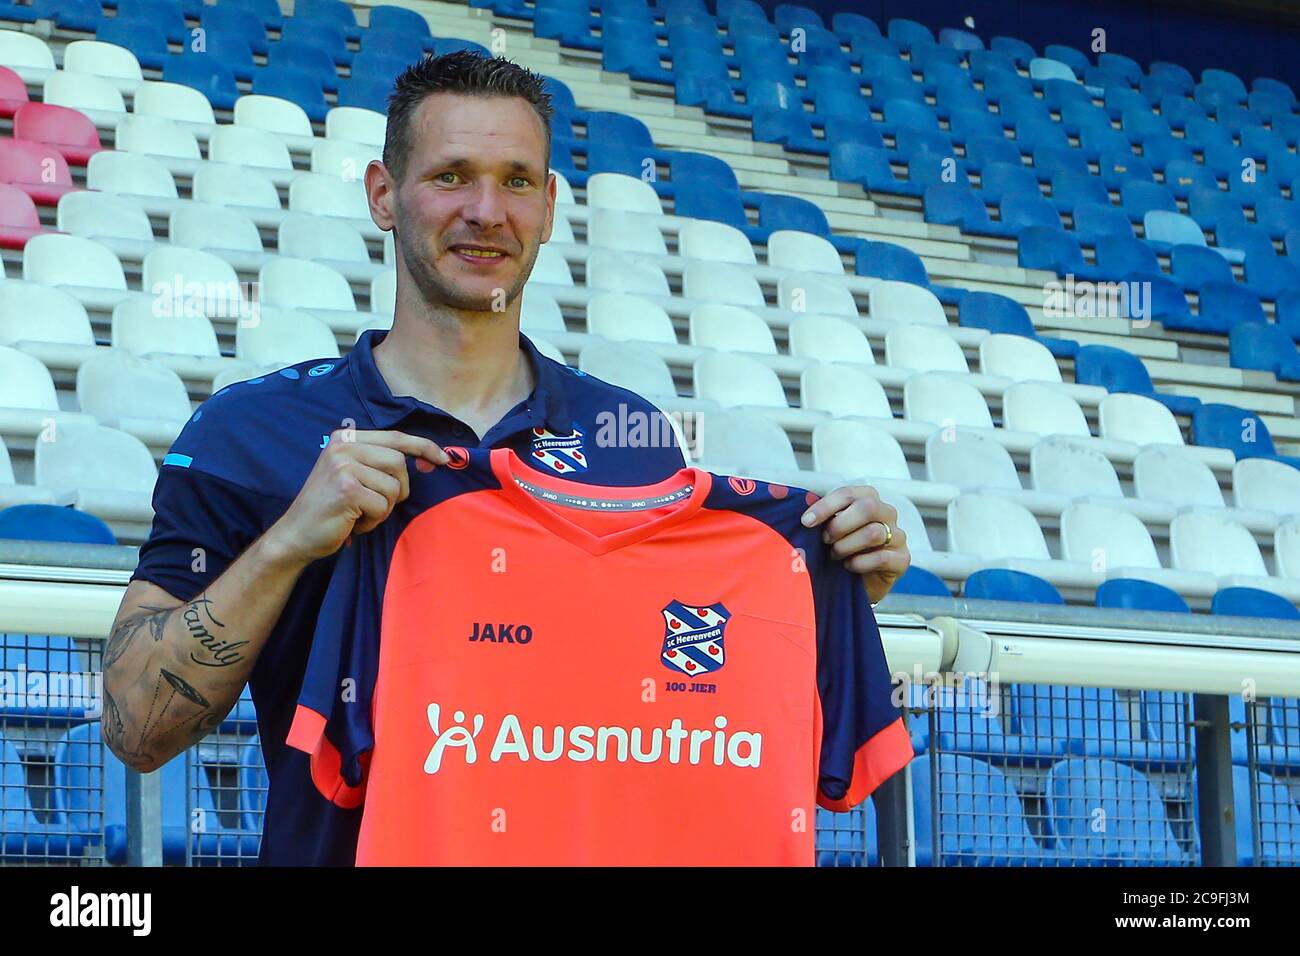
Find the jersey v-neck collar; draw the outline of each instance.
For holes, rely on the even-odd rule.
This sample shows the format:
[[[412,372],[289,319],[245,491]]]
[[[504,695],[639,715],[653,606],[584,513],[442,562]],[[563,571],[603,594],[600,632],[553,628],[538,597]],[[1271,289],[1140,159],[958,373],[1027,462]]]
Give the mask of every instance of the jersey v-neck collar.
[[[549,475],[523,466],[523,462],[510,447],[500,447],[490,451],[490,465],[505,494],[517,508],[557,535],[597,557],[645,540],[687,520],[701,508],[711,489],[712,474],[697,467],[684,467],[660,483],[638,486],[596,486]],[[688,497],[669,512],[608,534],[598,535],[563,516],[567,506],[550,506],[521,486],[516,478],[547,491],[583,499],[614,502],[628,502],[655,498],[689,490]]]

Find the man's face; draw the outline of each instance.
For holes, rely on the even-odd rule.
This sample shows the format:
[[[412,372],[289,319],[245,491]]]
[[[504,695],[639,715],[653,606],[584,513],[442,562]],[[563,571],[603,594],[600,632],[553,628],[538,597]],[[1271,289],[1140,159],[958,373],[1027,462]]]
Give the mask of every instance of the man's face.
[[[397,249],[424,300],[466,311],[502,311],[518,297],[532,269],[541,244],[551,237],[555,187],[546,166],[544,125],[530,104],[518,97],[488,97],[441,93],[425,97],[412,117],[411,146],[403,181],[376,197],[369,170],[366,184],[372,200],[395,226]]]

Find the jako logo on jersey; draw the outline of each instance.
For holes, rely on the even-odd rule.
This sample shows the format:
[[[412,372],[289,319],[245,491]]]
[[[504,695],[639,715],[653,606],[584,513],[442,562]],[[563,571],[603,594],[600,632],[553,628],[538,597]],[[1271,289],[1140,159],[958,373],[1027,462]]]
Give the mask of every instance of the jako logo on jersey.
[[[496,764],[509,757],[551,762],[564,758],[577,762],[631,761],[646,764],[658,762],[700,764],[703,758],[716,766],[760,767],[762,734],[743,731],[726,733],[727,718],[719,714],[714,720],[714,729],[685,729],[681,718],[674,718],[667,728],[655,727],[648,730],[638,727],[576,725],[567,729],[559,724],[548,729],[536,724],[527,732],[516,715],[506,713],[497,727],[487,759]],[[426,775],[439,772],[447,748],[461,748],[466,765],[478,762],[478,742],[486,723],[483,713],[475,714],[467,728],[465,711],[457,710],[452,713],[453,724],[444,731],[440,727],[441,706],[435,702],[427,706],[427,718],[435,739],[424,765]]]
[[[458,446],[445,446],[443,450],[448,456],[449,460],[446,467],[456,470],[461,470],[467,467],[470,461],[468,452],[464,447]]]
[[[467,640],[471,642],[510,643],[527,644],[531,641],[533,634],[532,628],[526,624],[510,624],[502,623],[494,625],[490,622],[474,622],[472,631]]]
[[[729,477],[728,481],[732,488],[740,495],[747,495],[752,494],[755,490],[756,484],[753,480],[745,478]]]
[[[724,630],[730,614],[721,602],[706,606],[686,605],[674,599],[662,611],[665,623],[665,636],[661,654],[661,662],[673,672],[695,676],[716,671],[725,663]]]
[[[532,432],[532,457],[535,463],[543,464],[559,474],[566,474],[588,470],[588,462],[582,449],[584,433],[576,428],[569,435],[557,435],[542,427],[533,427]]]

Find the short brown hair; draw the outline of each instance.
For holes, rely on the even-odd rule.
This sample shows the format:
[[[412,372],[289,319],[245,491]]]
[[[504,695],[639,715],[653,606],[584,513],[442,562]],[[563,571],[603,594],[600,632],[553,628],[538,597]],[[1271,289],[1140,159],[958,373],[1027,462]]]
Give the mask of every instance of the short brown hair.
[[[410,148],[412,116],[425,97],[434,93],[447,92],[481,96],[522,97],[530,103],[541,119],[545,131],[547,168],[550,160],[552,103],[550,95],[544,89],[542,76],[507,59],[485,56],[472,50],[459,50],[439,56],[427,56],[408,67],[397,77],[388,101],[388,114],[383,155],[384,164],[399,183],[404,179]]]

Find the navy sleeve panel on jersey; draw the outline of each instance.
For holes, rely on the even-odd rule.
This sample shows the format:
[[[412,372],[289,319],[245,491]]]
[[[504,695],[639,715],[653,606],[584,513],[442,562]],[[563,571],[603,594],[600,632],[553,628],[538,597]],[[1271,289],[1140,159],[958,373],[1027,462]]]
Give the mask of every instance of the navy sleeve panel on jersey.
[[[338,807],[351,808],[363,803],[370,753],[374,745],[372,708],[378,673],[384,599],[393,552],[408,522],[432,507],[460,493],[498,485],[490,467],[488,449],[471,449],[467,468],[442,467],[428,473],[419,471],[413,460],[408,460],[411,493],[384,522],[366,534],[355,537],[340,550],[319,613],[294,720],[285,742],[311,756],[312,778],[318,790]]]
[[[818,691],[821,709],[822,739],[819,761],[818,803],[825,809],[847,811],[871,794],[878,785],[912,760],[912,746],[901,713],[893,702],[893,686],[877,624],[862,577],[849,570],[821,538],[826,526],[803,527],[800,516],[819,496],[805,489],[751,479],[716,476],[707,506],[737,510],[765,522],[802,554],[811,580],[816,614]]]
[[[261,496],[232,482],[194,469],[166,465],[160,470],[152,498],[154,516],[150,535],[139,551],[137,566],[130,580],[144,579],[156,583],[181,602],[190,600],[224,572],[229,566],[264,530]]]

